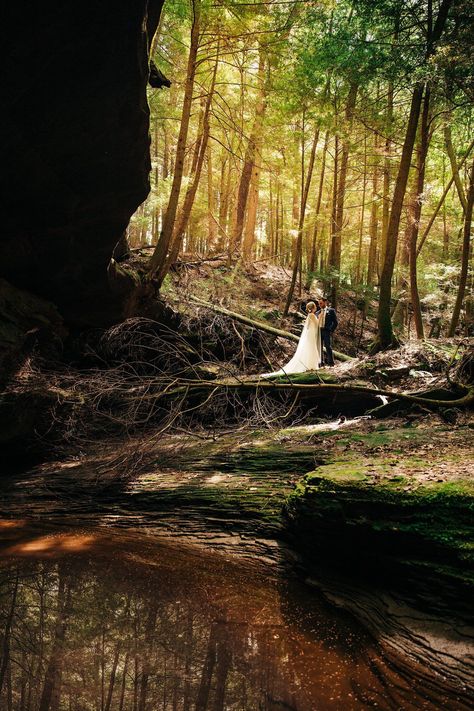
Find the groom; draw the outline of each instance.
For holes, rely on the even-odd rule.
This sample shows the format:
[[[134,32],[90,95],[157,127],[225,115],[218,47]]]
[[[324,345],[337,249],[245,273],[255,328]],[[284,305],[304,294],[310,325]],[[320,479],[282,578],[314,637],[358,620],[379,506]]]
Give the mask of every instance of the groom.
[[[334,308],[328,306],[328,300],[325,296],[319,299],[319,308],[316,313],[316,316],[322,316],[321,331],[321,356],[322,362],[320,368],[325,364],[330,366],[334,366],[334,360],[332,348],[332,333],[336,330],[338,323],[336,312]],[[324,355],[324,348],[325,350],[325,358]]]

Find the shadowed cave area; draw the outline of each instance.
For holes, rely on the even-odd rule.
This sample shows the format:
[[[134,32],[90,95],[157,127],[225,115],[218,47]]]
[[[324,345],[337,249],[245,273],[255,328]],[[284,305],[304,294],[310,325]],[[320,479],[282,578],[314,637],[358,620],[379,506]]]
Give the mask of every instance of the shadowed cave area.
[[[113,250],[136,208],[147,196],[149,189],[149,112],[145,94],[149,75],[148,48],[160,16],[163,0],[117,3],[107,0],[101,3],[17,2],[8,4],[3,11],[5,61],[3,67],[4,127],[2,141],[2,176],[3,228],[0,243],[0,277],[11,284],[53,302],[68,323],[109,324],[119,313],[118,303],[107,284],[107,266]],[[3,286],[1,301],[7,300]]]

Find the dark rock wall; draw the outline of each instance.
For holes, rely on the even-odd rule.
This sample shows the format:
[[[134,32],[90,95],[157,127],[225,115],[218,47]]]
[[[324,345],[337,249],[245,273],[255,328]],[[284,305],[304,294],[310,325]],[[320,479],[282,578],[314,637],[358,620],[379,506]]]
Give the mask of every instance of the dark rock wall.
[[[149,193],[149,115],[146,97],[148,74],[148,42],[157,25],[163,0],[80,2],[10,0],[2,12],[5,60],[2,65],[3,118],[7,119],[0,139],[2,169],[0,183],[2,206],[2,229],[0,237],[0,275],[17,287],[28,290],[55,303],[69,322],[105,324],[119,317],[119,306],[107,284],[107,267],[112,251],[136,208]]]

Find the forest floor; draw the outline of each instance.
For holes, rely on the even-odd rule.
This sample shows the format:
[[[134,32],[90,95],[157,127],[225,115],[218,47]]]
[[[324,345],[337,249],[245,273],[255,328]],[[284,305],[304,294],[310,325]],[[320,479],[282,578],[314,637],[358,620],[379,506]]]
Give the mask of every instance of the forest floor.
[[[262,260],[247,266],[239,262],[229,268],[225,258],[202,260],[190,255],[184,255],[182,260],[166,278],[161,292],[170,304],[184,311],[194,309],[192,297],[219,304],[258,320],[266,321],[275,325],[279,325],[291,279],[291,270]],[[341,317],[337,333],[336,348],[350,355],[365,351],[376,335],[376,294],[369,295],[365,312],[363,311],[364,301],[356,290],[343,286],[340,291],[338,313]],[[298,307],[301,303],[311,299],[316,300],[324,294],[324,285],[315,279],[309,289],[303,284],[300,292],[297,284],[293,307],[285,323],[286,328],[297,332],[305,315]],[[134,252],[126,264],[137,271],[143,271],[151,250],[144,249]]]

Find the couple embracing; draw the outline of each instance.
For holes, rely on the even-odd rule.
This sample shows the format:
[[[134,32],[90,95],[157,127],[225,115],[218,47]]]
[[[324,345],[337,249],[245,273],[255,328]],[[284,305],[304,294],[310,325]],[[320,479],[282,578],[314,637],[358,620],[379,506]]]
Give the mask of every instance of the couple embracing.
[[[337,316],[334,308],[329,307],[327,297],[321,297],[317,304],[313,301],[306,302],[307,317],[294,355],[288,363],[279,370],[271,373],[266,373],[261,377],[267,377],[280,375],[302,373],[309,370],[316,370],[326,364],[330,366],[334,365],[332,346],[332,335],[338,324]]]

